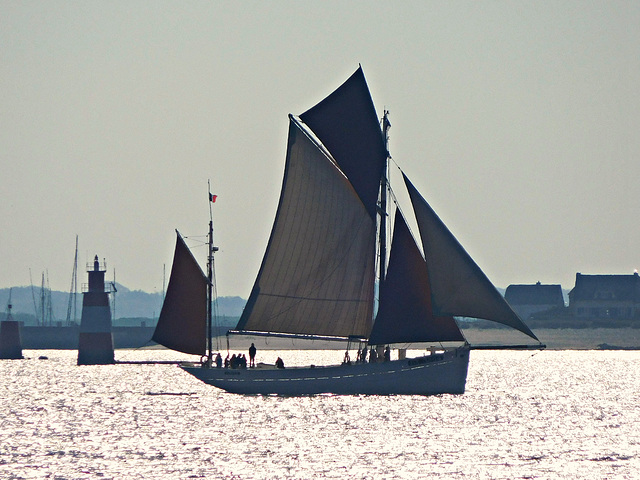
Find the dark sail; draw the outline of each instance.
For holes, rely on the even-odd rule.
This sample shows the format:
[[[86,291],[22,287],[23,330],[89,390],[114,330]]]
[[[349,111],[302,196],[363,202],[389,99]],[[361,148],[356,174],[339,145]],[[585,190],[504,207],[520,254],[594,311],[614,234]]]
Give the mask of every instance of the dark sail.
[[[325,150],[312,139],[295,119],[291,117],[284,179],[277,213],[263,262],[237,329],[266,332],[345,337],[352,335],[367,336],[371,328],[373,312],[375,250],[375,222],[369,215],[352,185]]]
[[[352,76],[331,94],[315,106],[299,116],[310,128],[328,150],[357,192],[371,217],[375,219],[380,180],[386,161],[387,153],[377,115],[362,69],[358,69]]]
[[[429,281],[426,264],[399,210],[396,214],[392,245],[385,282],[381,288],[378,312],[369,341],[371,345],[395,343],[465,341],[452,316],[435,316],[432,311]]]
[[[431,286],[433,311],[440,315],[450,315],[484,319],[510,326],[537,340],[537,338],[512,309],[495,287],[464,249],[405,175],[403,174],[411,199],[419,228]]]
[[[171,274],[165,298],[157,325],[152,340],[174,350],[190,354],[205,355],[206,351],[206,327],[207,279],[179,233],[177,232],[177,238]]]

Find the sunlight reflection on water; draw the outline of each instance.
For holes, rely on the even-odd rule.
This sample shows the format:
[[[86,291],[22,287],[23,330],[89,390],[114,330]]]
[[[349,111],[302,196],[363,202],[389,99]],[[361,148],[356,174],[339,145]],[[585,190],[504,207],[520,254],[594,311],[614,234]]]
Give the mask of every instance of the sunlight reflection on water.
[[[75,366],[76,351],[26,351],[29,360],[0,362],[0,479],[43,478],[70,479],[109,478],[233,478],[244,479],[279,478],[636,478],[640,465],[640,352],[472,352],[466,394],[459,396],[321,396],[293,398],[230,395],[202,383],[172,365]],[[331,351],[313,352],[260,352],[269,363],[281,354],[289,365],[319,363],[318,356],[339,363],[342,352]],[[165,351],[116,351],[117,360],[180,359],[178,354]],[[36,360],[43,353],[49,360]]]

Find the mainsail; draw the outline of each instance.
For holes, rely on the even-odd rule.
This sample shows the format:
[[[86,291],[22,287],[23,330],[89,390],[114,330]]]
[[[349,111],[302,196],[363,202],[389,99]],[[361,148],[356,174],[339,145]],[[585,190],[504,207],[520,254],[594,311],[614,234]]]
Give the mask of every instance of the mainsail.
[[[434,311],[437,315],[451,315],[484,319],[510,326],[524,333],[534,339],[539,340],[511,308],[504,298],[460,244],[406,176],[403,174],[415,213],[422,242],[431,285],[432,303]]]
[[[284,180],[275,222],[259,274],[237,328],[241,330],[343,337],[353,335],[367,336],[371,328],[373,309],[375,252],[375,224],[349,181],[326,151],[309,135],[295,118],[290,117],[289,137]]]
[[[157,325],[152,340],[174,350],[189,354],[206,355],[206,323],[207,287],[208,281],[180,234],[176,231],[177,237],[173,263],[168,287]]]

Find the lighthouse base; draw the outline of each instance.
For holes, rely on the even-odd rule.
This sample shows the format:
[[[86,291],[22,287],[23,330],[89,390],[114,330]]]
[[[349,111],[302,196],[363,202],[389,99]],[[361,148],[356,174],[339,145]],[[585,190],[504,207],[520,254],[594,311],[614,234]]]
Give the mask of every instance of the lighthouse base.
[[[113,341],[111,332],[101,332],[99,333],[80,333],[79,338],[78,358],[77,365],[94,365],[115,364]]]

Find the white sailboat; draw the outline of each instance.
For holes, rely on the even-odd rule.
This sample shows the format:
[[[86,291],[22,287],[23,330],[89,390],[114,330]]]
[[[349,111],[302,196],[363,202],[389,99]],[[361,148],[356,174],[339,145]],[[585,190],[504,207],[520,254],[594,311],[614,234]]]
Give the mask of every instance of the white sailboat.
[[[520,319],[403,173],[403,178],[413,209],[422,247],[421,252],[400,209],[396,209],[390,254],[386,254],[388,127],[387,111],[380,123],[361,67],[356,72],[328,97],[298,117],[290,115],[284,179],[275,221],[258,275],[238,325],[231,333],[345,341],[349,346],[376,348],[392,345],[429,343],[440,347],[419,357],[375,362],[345,361],[342,365],[283,368],[261,364],[249,369],[216,368],[212,361],[211,334],[211,283],[214,252],[212,222],[210,226],[209,276],[205,276],[179,234],[167,293],[153,340],[175,350],[204,356],[199,364],[184,364],[182,368],[202,381],[232,393],[247,394],[307,395],[324,393],[345,394],[419,394],[464,393],[471,345],[466,341],[453,316],[481,318],[507,325],[538,341],[534,348],[543,347],[530,329]],[[380,285],[376,312],[375,283]]]

